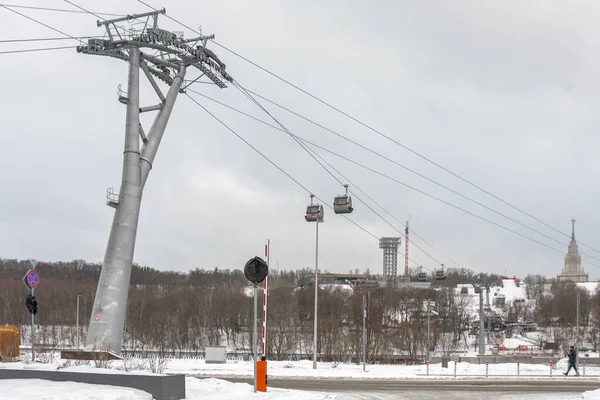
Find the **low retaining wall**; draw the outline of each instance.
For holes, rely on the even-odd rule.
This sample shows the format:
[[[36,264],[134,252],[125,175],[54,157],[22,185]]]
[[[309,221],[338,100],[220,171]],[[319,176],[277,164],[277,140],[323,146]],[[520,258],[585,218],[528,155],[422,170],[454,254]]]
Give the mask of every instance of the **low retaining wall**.
[[[78,372],[27,370],[21,369],[0,369],[0,379],[39,379],[55,381],[69,381],[83,383],[127,387],[141,390],[150,393],[155,400],[178,400],[185,399],[185,375],[156,376],[146,375],[121,374],[83,373]]]

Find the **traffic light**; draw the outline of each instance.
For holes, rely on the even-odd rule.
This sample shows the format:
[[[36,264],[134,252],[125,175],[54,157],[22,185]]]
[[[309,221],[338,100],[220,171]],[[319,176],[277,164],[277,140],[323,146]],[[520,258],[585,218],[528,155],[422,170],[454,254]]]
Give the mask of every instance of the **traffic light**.
[[[34,296],[30,293],[31,294],[28,294],[26,301],[26,306],[28,310],[31,314],[37,314],[38,309],[37,308],[37,301]]]

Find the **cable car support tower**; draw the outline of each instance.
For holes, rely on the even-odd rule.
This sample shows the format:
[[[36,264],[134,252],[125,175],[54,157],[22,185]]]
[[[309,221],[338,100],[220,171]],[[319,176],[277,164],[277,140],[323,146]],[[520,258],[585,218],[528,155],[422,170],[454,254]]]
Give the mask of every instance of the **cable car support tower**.
[[[116,357],[120,357],[137,229],[143,191],[170,116],[179,93],[185,93],[184,78],[189,67],[199,70],[199,76],[190,82],[204,77],[221,88],[226,88],[224,81],[233,82],[233,78],[225,72],[225,66],[214,53],[206,48],[207,41],[215,36],[201,36],[183,40],[183,35],[158,28],[158,16],[167,12],[163,9],[151,12],[131,15],[110,20],[97,21],[97,26],[106,28],[107,39],[88,39],[87,45],[77,47],[78,53],[111,57],[128,62],[128,88],[126,94],[120,91],[118,100],[127,106],[123,158],[122,180],[119,193],[114,193],[111,187],[107,194],[107,204],[115,209],[114,216],[96,292],[85,343],[85,352],[105,352]],[[140,68],[160,100],[156,105],[141,107],[139,98],[140,84]],[[140,113],[158,111],[150,130],[146,134],[140,123]],[[125,29],[116,24],[125,21],[135,21],[141,29]],[[156,80],[168,84],[168,92],[164,95]]]

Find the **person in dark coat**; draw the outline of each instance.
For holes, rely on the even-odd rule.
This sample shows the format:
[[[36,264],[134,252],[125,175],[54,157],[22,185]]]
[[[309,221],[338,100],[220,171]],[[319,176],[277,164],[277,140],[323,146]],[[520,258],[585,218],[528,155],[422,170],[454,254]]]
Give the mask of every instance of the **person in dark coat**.
[[[570,349],[567,355],[568,357],[568,367],[567,371],[563,374],[567,376],[572,367],[575,370],[576,374],[576,376],[580,376],[579,375],[576,364],[577,356],[577,354],[573,346],[570,346]]]

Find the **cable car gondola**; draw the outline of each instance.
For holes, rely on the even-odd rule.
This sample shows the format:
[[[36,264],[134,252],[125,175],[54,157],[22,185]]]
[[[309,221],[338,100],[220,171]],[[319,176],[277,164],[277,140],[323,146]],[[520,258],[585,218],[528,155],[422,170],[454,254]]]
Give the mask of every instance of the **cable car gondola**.
[[[463,286],[461,289],[461,295],[469,294],[468,293],[468,288]]]
[[[422,282],[428,281],[427,280],[427,274],[424,272],[422,272],[422,266],[420,266],[419,269],[419,271],[417,275],[417,281]]]
[[[344,214],[353,212],[352,202],[352,198],[348,194],[348,186],[347,184],[343,186],[347,189],[345,195],[335,197],[333,205],[335,215],[336,214]]]
[[[443,269],[443,263],[442,265],[442,269],[440,270],[436,270],[435,275],[435,279],[438,280],[446,280],[446,275]]]
[[[324,217],[324,213],[323,206],[318,204],[313,204],[313,199],[314,195],[310,194],[311,200],[311,204],[307,207],[306,211],[305,220],[308,222],[323,222]]]
[[[478,294],[482,292],[482,289],[480,285],[474,285],[474,291],[477,295]]]

